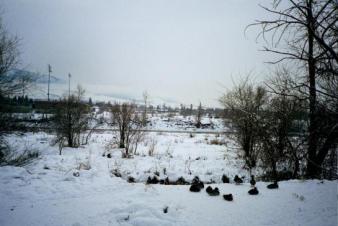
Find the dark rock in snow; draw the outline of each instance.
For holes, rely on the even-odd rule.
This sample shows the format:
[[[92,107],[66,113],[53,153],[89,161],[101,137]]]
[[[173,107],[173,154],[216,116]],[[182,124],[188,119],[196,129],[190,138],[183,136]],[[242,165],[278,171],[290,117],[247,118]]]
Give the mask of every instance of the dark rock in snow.
[[[75,177],[79,177],[80,175],[80,173],[78,172],[73,172],[73,176]]]

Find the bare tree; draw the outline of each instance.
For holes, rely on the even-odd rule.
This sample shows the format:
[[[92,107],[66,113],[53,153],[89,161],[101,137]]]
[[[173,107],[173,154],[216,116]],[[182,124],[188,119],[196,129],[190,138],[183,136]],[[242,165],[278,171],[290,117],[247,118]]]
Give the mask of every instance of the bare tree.
[[[123,103],[124,104],[115,103],[111,108],[113,126],[115,124],[118,128],[118,144],[120,148],[124,150],[123,157],[129,157],[132,152],[133,144],[135,144],[135,141],[138,142],[140,137],[139,134],[141,132],[140,128],[142,123],[138,116],[136,112],[136,108],[135,104]]]
[[[17,83],[16,78],[8,75],[8,72],[14,69],[18,64],[19,54],[18,47],[19,41],[18,37],[9,35],[2,23],[2,19],[0,17],[0,96],[5,96],[13,94],[20,91],[21,87],[19,83]]]
[[[25,164],[33,158],[37,158],[38,153],[27,149],[23,153],[19,154],[12,152],[10,145],[5,141],[4,135],[12,132],[18,127],[18,123],[5,106],[6,99],[12,95],[18,94],[21,90],[25,96],[25,86],[23,83],[18,77],[8,73],[12,71],[18,66],[19,57],[19,53],[18,49],[19,41],[18,37],[10,35],[5,28],[0,17],[0,165],[4,164],[15,165],[20,165]],[[27,79],[31,78],[27,75],[25,75],[26,80]]]
[[[36,82],[36,81],[38,78],[38,76],[34,76],[31,72],[24,70],[14,70],[12,76],[13,76],[15,80],[13,81],[17,86],[18,90],[20,88],[16,93],[21,96],[24,97],[32,90],[34,89]]]
[[[18,43],[19,41],[17,37],[9,35],[2,23],[2,19],[0,17],[0,107],[1,105],[0,114],[0,161],[5,159],[5,153],[9,153],[9,147],[4,139],[4,134],[8,133],[12,125],[12,120],[9,120],[10,116],[5,112],[3,112],[4,108],[3,107],[5,97],[9,95],[13,94],[19,91],[20,89],[19,85],[14,81],[14,77],[9,76],[8,72],[15,68],[18,62],[19,53],[18,50]]]
[[[259,130],[257,125],[261,119],[263,107],[266,103],[267,94],[264,88],[260,86],[255,86],[249,81],[249,77],[248,77],[237,85],[235,85],[233,89],[220,98],[220,102],[224,108],[228,110],[231,121],[235,131],[235,137],[240,146],[243,151],[243,157],[245,161],[245,166],[249,171],[251,173],[252,168],[256,167],[258,155],[262,147],[260,140]]]
[[[142,122],[143,126],[146,126],[147,122],[147,111],[148,101],[149,95],[147,91],[144,91],[143,93],[144,109],[142,116]]]
[[[85,91],[81,86],[78,86],[76,93],[64,98],[58,103],[56,111],[54,118],[54,127],[56,131],[57,135],[56,139],[56,143],[59,143],[60,147],[60,155],[63,146],[66,141],[69,147],[78,147],[81,143],[81,137],[88,128],[89,120],[89,107],[83,102],[83,98]]]
[[[199,128],[200,128],[202,123],[201,124],[202,114],[202,110],[203,112],[201,101],[197,110],[196,119],[196,127]]]
[[[330,133],[325,137],[323,141],[319,141],[319,125],[323,118],[318,107],[320,106],[319,101],[321,95],[326,95],[326,92],[320,89],[318,85],[320,79],[327,80],[337,75],[338,55],[338,45],[337,24],[338,4],[336,0],[290,0],[286,1],[274,0],[271,8],[260,6],[265,10],[271,14],[274,19],[260,20],[250,25],[260,25],[262,29],[258,36],[263,38],[269,46],[265,46],[263,50],[280,55],[281,58],[270,63],[276,64],[282,62],[301,62],[304,67],[303,74],[307,75],[300,80],[296,87],[302,86],[307,88],[309,123],[308,129],[307,172],[308,177],[314,177],[318,176],[321,170],[321,165],[323,160],[332,146],[338,139],[336,135],[338,130],[337,124],[331,124]],[[337,100],[337,96],[333,97]],[[271,36],[267,37],[268,33]]]
[[[5,97],[10,95],[15,94],[20,90],[20,86],[16,81],[14,76],[10,76],[8,73],[16,67],[18,63],[19,54],[18,49],[19,39],[15,36],[9,35],[2,22],[2,20],[0,17],[0,100],[1,100],[0,104],[3,105],[3,101],[2,101]],[[3,142],[3,133],[8,132],[8,128],[10,128],[6,122],[11,122],[11,120],[8,120],[8,116],[1,108],[0,115],[0,142],[1,147],[7,146]]]

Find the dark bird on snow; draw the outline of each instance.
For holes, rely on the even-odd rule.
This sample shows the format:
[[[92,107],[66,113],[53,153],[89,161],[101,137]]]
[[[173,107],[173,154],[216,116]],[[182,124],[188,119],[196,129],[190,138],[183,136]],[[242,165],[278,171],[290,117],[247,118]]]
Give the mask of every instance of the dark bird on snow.
[[[192,181],[192,184],[197,185],[201,188],[199,189],[203,189],[204,187],[204,183],[201,181],[200,181],[199,177],[196,176]]]
[[[222,178],[222,182],[225,183],[230,183],[230,181],[228,177],[224,174],[223,174]]]
[[[267,185],[267,188],[270,189],[278,189],[279,185],[278,187],[278,184],[276,180],[274,183]]]
[[[167,176],[164,180],[164,184],[167,185],[171,184],[170,183],[169,178]]]
[[[198,185],[202,190],[204,188],[204,184],[201,180],[198,184]]]
[[[208,195],[212,196],[216,196],[220,195],[220,194],[219,190],[216,186],[213,191]]]
[[[235,176],[234,180],[236,184],[240,184],[244,182],[243,181],[240,177],[237,176],[239,175],[235,175]]]
[[[252,187],[254,187],[256,183],[255,178],[254,180],[254,175],[251,175],[251,178],[250,183]]]
[[[152,179],[150,176],[149,176],[146,183],[149,184],[155,184],[159,183],[159,181],[155,175]]]
[[[200,187],[198,184],[192,184],[190,187],[190,191],[193,192],[200,192],[201,188]]]
[[[210,186],[209,185],[206,189],[206,192],[209,193],[213,191],[212,187]]]
[[[187,183],[185,179],[183,178],[185,177],[181,177],[177,179],[176,184],[177,185],[186,185],[190,183]]]
[[[230,192],[230,194],[224,194],[223,197],[226,201],[233,201],[233,196]]]
[[[213,190],[209,185],[206,190],[207,193],[211,196],[218,196],[220,193],[218,188],[216,186]]]
[[[258,195],[259,192],[256,187],[255,187],[247,192],[251,195]]]
[[[192,184],[196,184],[196,183],[200,182],[200,180],[198,176],[195,176],[192,181]]]

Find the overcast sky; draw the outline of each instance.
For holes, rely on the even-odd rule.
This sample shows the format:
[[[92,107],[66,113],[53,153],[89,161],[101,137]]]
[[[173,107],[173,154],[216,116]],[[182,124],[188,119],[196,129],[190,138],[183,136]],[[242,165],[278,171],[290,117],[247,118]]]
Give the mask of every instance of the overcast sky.
[[[97,99],[122,98],[139,99],[145,89],[154,102],[162,101],[169,103],[198,105],[200,100],[204,106],[218,106],[217,100],[226,87],[230,88],[239,75],[253,70],[260,80],[267,71],[267,65],[263,63],[272,56],[260,51],[263,43],[256,43],[255,38],[258,30],[252,29],[244,35],[245,26],[257,19],[262,19],[265,13],[257,4],[261,3],[269,6],[269,0],[59,0],[55,1],[39,0],[0,0],[3,13],[3,21],[9,32],[20,37],[21,67],[33,71],[47,73],[47,65],[51,64],[53,68],[53,75],[66,80],[69,71],[72,75],[72,87],[81,84],[88,90],[87,94]]]

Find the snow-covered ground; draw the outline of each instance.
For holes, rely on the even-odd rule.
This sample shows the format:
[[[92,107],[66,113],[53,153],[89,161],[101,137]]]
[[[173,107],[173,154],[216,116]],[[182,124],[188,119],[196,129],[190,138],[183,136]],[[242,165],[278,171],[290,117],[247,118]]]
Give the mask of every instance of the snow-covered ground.
[[[169,131],[201,132],[218,132],[229,131],[229,128],[224,125],[224,122],[222,118],[209,117],[205,115],[201,118],[202,128],[196,128],[196,117],[193,115],[183,116],[178,113],[155,113],[147,115],[148,122],[147,126],[143,129],[149,130],[153,130],[160,131],[160,130]],[[32,112],[30,113],[19,113],[14,115],[18,118],[28,120],[40,120],[44,117],[51,117],[51,114],[45,114]],[[95,107],[95,117],[105,122],[111,122],[111,113],[106,111],[100,112]],[[113,129],[109,123],[103,123],[96,128],[100,129]],[[27,124],[33,126],[37,126],[37,124]]]
[[[223,120],[220,118],[210,118],[206,116],[203,116],[201,120],[202,125],[209,125],[205,128],[201,128],[197,129],[195,125],[196,121],[196,120],[195,116],[188,116],[176,115],[170,116],[170,114],[163,113],[161,114],[157,114],[153,115],[149,114],[148,118],[149,118],[150,123],[148,123],[148,127],[149,129],[160,130],[172,130],[199,131],[223,131],[228,129],[224,126]]]
[[[21,136],[11,136],[7,138],[19,153],[22,149],[38,150],[41,154],[39,158],[25,167],[0,166],[0,226],[15,225],[134,225],[198,225],[299,225],[314,226],[337,225],[337,181],[297,180],[280,182],[279,190],[268,190],[265,182],[258,182],[257,187],[260,193],[256,196],[251,196],[246,192],[251,188],[247,182],[248,173],[241,168],[242,162],[237,157],[237,147],[231,139],[211,134],[198,134],[194,135],[173,133],[148,133],[134,157],[130,159],[122,159],[119,149],[106,151],[105,147],[114,135],[108,133],[94,134],[89,145],[77,149],[65,148],[62,155],[58,155],[58,147],[49,145],[54,136],[44,133],[28,133]],[[173,182],[181,175],[189,181],[196,175],[206,182],[214,181],[210,186],[218,186],[221,196],[210,197],[204,190],[198,193],[189,192],[189,185],[145,185],[148,176],[153,176],[157,171],[162,179],[167,177]],[[224,173],[232,179],[235,174],[246,176],[246,183],[239,185],[221,183],[221,177]],[[226,202],[221,195],[227,193],[233,193],[234,202]],[[154,156],[148,156],[149,148],[154,145]],[[127,178],[131,176],[139,183],[128,183]],[[116,177],[112,172],[120,172],[122,177]],[[212,144],[216,140],[224,145]],[[110,152],[113,158],[106,158]],[[262,172],[256,171],[257,176]],[[167,214],[162,210],[167,209]]]

